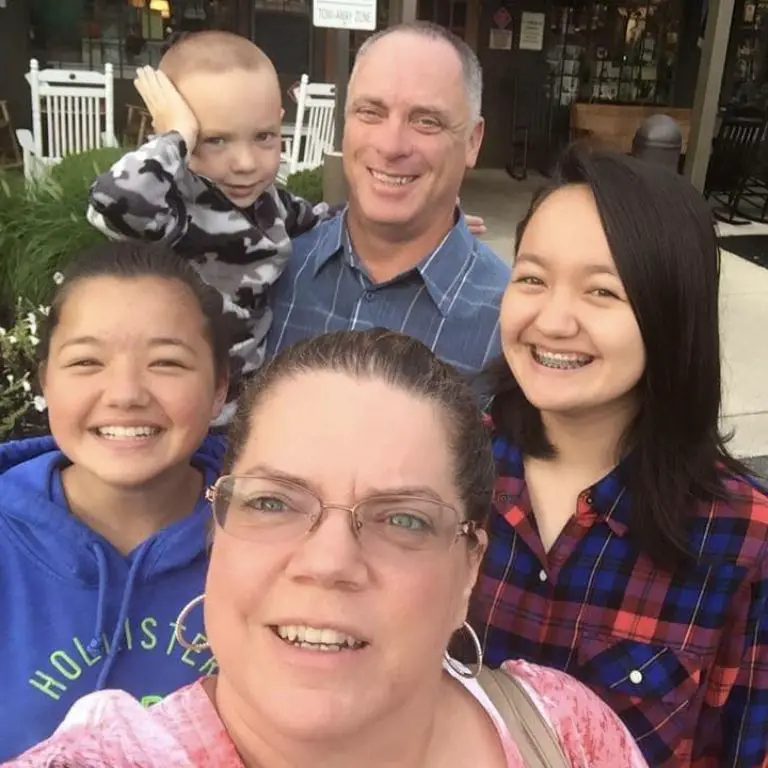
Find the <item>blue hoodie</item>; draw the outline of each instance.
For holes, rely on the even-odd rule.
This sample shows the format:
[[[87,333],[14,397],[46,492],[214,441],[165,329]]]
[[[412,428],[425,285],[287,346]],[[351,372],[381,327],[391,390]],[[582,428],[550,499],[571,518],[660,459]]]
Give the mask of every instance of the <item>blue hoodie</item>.
[[[146,540],[126,556],[68,512],[59,469],[67,463],[52,438],[45,437],[0,445],[0,710],[0,763],[50,736],[75,700],[88,693],[103,688],[125,689],[148,706],[178,688],[214,671],[215,663],[209,652],[186,651],[174,639],[175,619],[185,604],[203,591],[207,563],[206,540],[210,513],[208,503],[202,498],[191,514]],[[204,473],[206,485],[213,483],[219,472],[224,449],[223,438],[208,437],[191,461]],[[202,609],[196,608],[186,622],[184,637],[193,641],[202,630]]]

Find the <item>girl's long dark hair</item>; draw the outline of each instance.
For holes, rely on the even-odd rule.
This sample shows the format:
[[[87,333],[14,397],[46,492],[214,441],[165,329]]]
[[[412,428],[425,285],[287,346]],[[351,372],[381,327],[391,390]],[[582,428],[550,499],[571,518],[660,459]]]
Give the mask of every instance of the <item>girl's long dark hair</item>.
[[[569,184],[586,184],[593,193],[615,264],[638,322],[646,352],[646,369],[638,385],[640,409],[618,449],[627,456],[620,466],[632,502],[630,532],[644,552],[659,565],[669,569],[692,560],[688,545],[688,523],[694,500],[727,499],[721,468],[746,477],[750,470],[729,454],[719,429],[721,378],[718,300],[720,257],[711,210],[705,200],[685,179],[660,166],[618,154],[586,151],[575,147],[566,151],[552,185],[538,194],[518,229],[517,243],[540,203],[556,189]],[[556,449],[547,438],[539,411],[527,401],[503,357],[493,362],[483,374],[493,395],[490,411],[496,428],[527,455],[542,458],[553,458]]]

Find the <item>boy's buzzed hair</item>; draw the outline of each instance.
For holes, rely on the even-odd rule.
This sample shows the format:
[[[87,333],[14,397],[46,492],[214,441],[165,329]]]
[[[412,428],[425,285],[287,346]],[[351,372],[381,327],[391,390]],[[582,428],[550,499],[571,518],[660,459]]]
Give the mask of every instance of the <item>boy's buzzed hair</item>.
[[[217,74],[239,69],[249,71],[264,70],[271,71],[277,79],[275,68],[268,56],[257,46],[246,38],[227,31],[219,30],[205,30],[183,35],[169,47],[162,57],[158,68],[177,86],[183,76],[200,72]]]

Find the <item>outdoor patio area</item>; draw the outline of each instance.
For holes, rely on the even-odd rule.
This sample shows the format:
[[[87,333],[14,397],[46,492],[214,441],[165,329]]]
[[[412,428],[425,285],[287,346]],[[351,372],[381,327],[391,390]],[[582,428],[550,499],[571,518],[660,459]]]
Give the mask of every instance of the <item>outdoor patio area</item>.
[[[722,266],[721,305],[724,387],[724,405],[723,422],[725,430],[735,430],[731,448],[740,457],[767,457],[756,462],[762,472],[768,476],[768,349],[765,343],[765,330],[768,326],[768,270],[724,250]],[[541,177],[532,175],[523,182],[513,180],[503,170],[478,170],[470,173],[462,190],[462,206],[466,211],[485,217],[489,233],[483,239],[501,256],[511,262],[513,258],[516,225],[524,215],[534,190],[546,181]],[[724,224],[719,228],[722,235],[766,234],[766,249],[768,249],[768,224],[737,226]]]

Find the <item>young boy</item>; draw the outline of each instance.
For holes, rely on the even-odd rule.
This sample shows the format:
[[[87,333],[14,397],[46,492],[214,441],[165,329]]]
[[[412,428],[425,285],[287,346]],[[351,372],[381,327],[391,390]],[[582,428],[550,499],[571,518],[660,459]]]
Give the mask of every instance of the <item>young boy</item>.
[[[261,50],[246,39],[223,31],[206,31],[184,37],[165,52],[157,71],[145,66],[138,71],[134,82],[152,117],[155,137],[124,157],[92,184],[87,219],[111,239],[138,239],[170,243],[181,256],[190,259],[205,280],[223,295],[225,312],[231,318],[232,364],[228,417],[244,376],[258,369],[263,362],[265,337],[272,319],[266,291],[278,278],[291,251],[291,238],[298,236],[329,215],[324,203],[316,207],[273,185],[280,165],[282,105],[276,70]]]
[[[222,422],[229,420],[243,378],[257,370],[264,361],[265,338],[272,319],[267,293],[282,272],[291,251],[291,240],[331,215],[326,204],[313,205],[274,185],[280,163],[282,106],[277,74],[269,58],[249,40],[231,33],[211,30],[188,35],[167,49],[157,71],[145,66],[138,71],[135,84],[152,117],[155,137],[123,157],[107,172],[96,179],[91,189],[87,220],[110,238],[168,242],[183,257],[191,260],[204,280],[222,293],[225,311],[232,320],[232,382]],[[475,231],[483,231],[481,219],[471,221]]]

